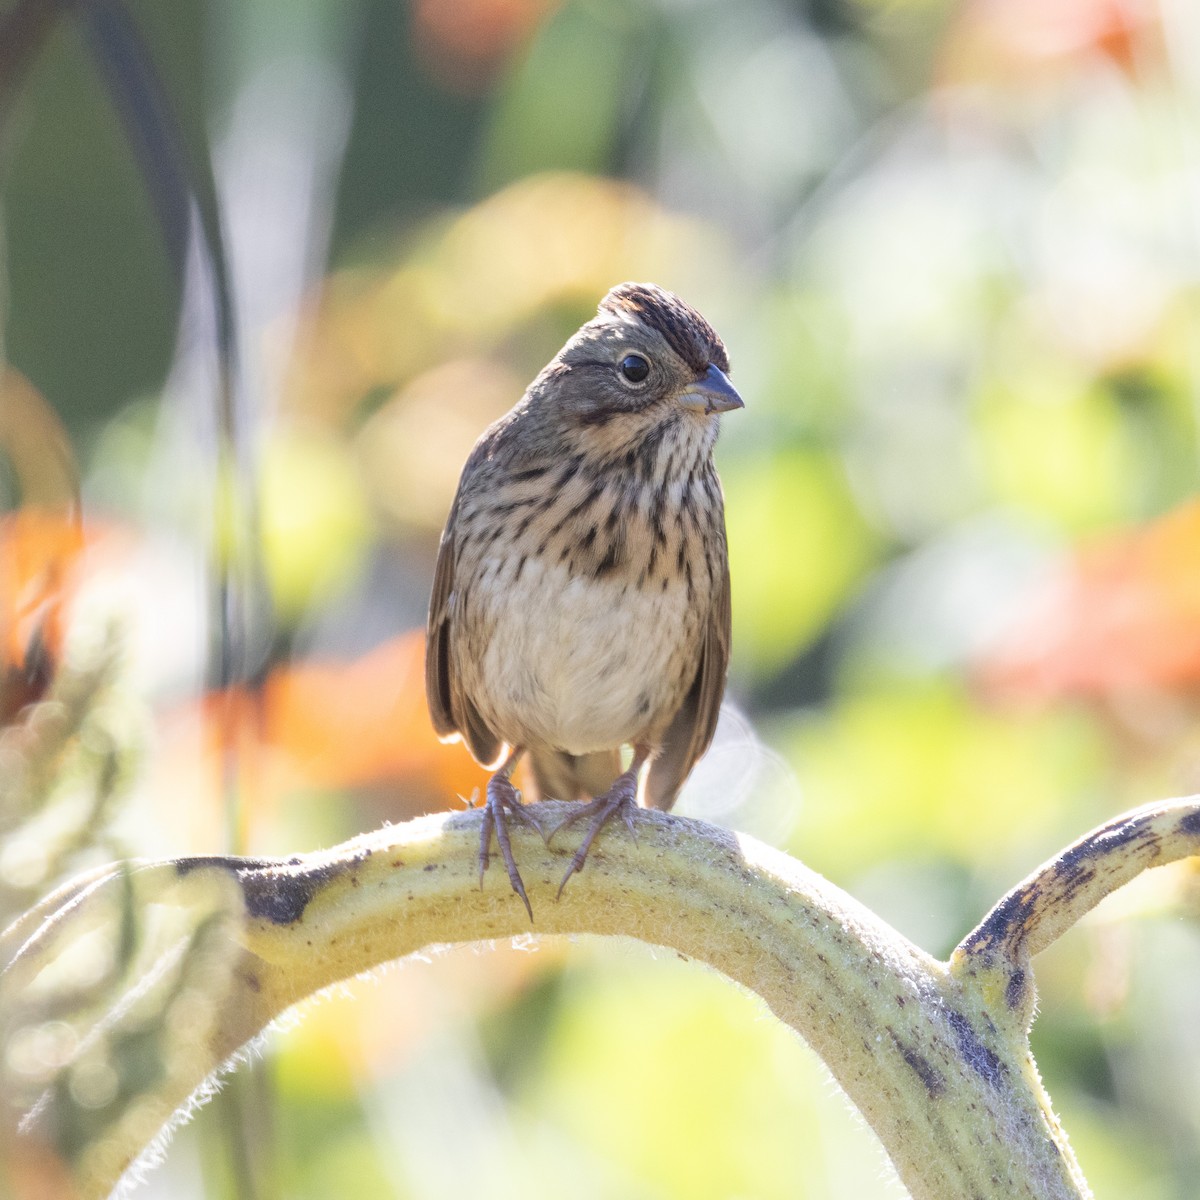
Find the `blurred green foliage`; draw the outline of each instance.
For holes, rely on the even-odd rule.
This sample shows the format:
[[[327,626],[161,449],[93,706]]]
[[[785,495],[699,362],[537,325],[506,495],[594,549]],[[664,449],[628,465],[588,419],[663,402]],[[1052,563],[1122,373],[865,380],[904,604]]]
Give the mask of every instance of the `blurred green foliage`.
[[[725,763],[766,765],[743,786],[700,768],[683,808],[771,838],[863,898],[931,952],[944,956],[1005,888],[1092,824],[1135,802],[1196,788],[1195,688],[1126,677],[1072,696],[992,686],[998,636],[1026,617],[1037,580],[1069,569],[1079,545],[1114,537],[1187,501],[1196,484],[1199,242],[1192,208],[1200,131],[1200,20],[1190,6],[1103,0],[931,0],[918,4],[685,0],[452,0],[156,5],[131,2],[194,158],[212,157],[239,306],[243,435],[256,504],[262,569],[250,666],[259,671],[305,653],[348,659],[422,620],[436,535],[468,447],[614,282],[654,277],[702,308],[725,337],[747,410],[727,419],[718,453],[727,499],[736,625],[731,697],[751,718],[717,745]],[[540,955],[456,953],[328,1000],[277,1041],[280,1195],[894,1196],[878,1154],[805,1050],[722,980],[624,947],[586,944]],[[197,272],[173,281],[139,167],[77,28],[64,19],[26,79],[4,141],[4,352],[69,426],[88,507],[135,537],[134,681],[165,727],[201,685],[205,628],[197,581],[209,565],[215,472],[211,372]],[[1045,1078],[1097,1194],[1156,1200],[1195,1195],[1200,1115],[1195,883],[1181,870],[1043,957],[1034,1045]],[[293,805],[263,803],[251,841],[277,850],[403,812],[404,776],[322,799],[339,817],[313,817],[312,784]],[[218,802],[187,793],[180,814],[146,791],[127,836],[147,852],[204,853]],[[200,1197],[189,1130],[140,1194]],[[147,788],[192,775],[165,732]],[[1069,630],[1033,625],[1046,656],[1069,653]]]

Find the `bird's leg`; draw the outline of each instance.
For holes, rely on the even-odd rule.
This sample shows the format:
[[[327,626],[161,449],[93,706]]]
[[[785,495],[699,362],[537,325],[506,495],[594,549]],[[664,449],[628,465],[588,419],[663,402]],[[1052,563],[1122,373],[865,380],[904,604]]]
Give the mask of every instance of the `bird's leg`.
[[[533,917],[532,909],[512,853],[507,824],[509,816],[540,831],[536,821],[528,814],[510,777],[523,752],[519,747],[514,750],[496,773],[492,776],[487,785],[478,858],[480,889],[490,860],[490,846],[493,829],[507,872],[510,884],[525,906],[531,921]]]
[[[600,796],[571,812],[552,829],[546,840],[548,844],[559,831],[582,820],[590,820],[586,834],[561,881],[557,895],[561,896],[562,891],[570,877],[582,869],[592,844],[601,829],[614,816],[620,814],[632,836],[636,839],[634,813],[637,806],[638,774],[650,754],[650,746],[638,745],[634,749],[634,756],[629,768],[618,777],[604,795]]]

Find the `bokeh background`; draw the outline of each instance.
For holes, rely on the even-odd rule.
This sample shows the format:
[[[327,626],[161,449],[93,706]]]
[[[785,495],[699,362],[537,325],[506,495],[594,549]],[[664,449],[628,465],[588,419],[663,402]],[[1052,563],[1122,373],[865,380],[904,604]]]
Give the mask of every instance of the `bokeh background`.
[[[84,840],[17,828],[0,850],[0,893],[10,916],[92,855],[302,852],[467,796],[483,779],[461,748],[437,745],[423,707],[421,630],[438,535],[468,448],[617,281],[653,279],[690,299],[724,335],[746,410],[726,418],[717,456],[727,498],[735,625],[728,711],[679,808],[784,847],[864,901],[928,951],[943,957],[1010,885],[1092,825],[1138,802],[1200,790],[1200,503],[1195,500],[1200,332],[1200,8],[1184,0],[318,0],[128,4],[193,162],[209,165],[230,269],[240,355],[223,423],[209,260],[194,234],[181,278],[165,250],[145,148],[130,139],[85,23],[59,22],[9,98],[3,131],[3,377],[0,383],[4,720],[12,724],[60,666],[107,639],[118,651],[104,734],[122,761]],[[452,950],[348,985],[269,1038],[252,1083],[259,1194],[284,1197],[882,1197],[902,1194],[877,1145],[805,1046],[723,978],[644,947],[580,940]],[[1032,1038],[1042,1075],[1098,1196],[1182,1200],[1200,1195],[1200,901],[1192,871],[1159,871],[1115,898],[1035,964],[1042,1005]],[[220,1132],[248,1103],[234,1088],[199,1111],[137,1194],[181,1200],[250,1194]]]

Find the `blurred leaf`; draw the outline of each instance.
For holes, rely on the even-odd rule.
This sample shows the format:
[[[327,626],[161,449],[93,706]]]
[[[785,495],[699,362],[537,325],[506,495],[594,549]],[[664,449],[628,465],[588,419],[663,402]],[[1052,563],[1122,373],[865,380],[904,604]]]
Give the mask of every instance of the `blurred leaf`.
[[[15,362],[50,396],[74,432],[112,412],[136,390],[158,386],[170,361],[180,297],[136,157],[85,44],[71,22],[60,22],[29,72],[19,106],[18,138],[7,149],[4,195],[6,302],[5,356]],[[182,3],[167,17],[154,5],[138,4],[138,20],[187,127],[203,136],[192,83],[199,71],[201,3]]]
[[[740,459],[723,467],[733,595],[735,653],[759,671],[780,667],[818,634],[864,576],[879,550],[853,498],[836,458],[813,449],[780,447],[773,456]]]
[[[409,241],[370,264],[334,273],[314,298],[288,378],[287,399],[291,411],[315,416],[335,426],[349,421],[366,402],[452,360],[513,355],[509,367],[525,385],[616,281],[645,277],[679,289],[699,304],[715,280],[731,277],[727,241],[704,222],[664,208],[635,186],[579,174],[553,173],[522,179],[457,215],[444,214],[423,224]],[[567,313],[535,345],[526,346],[521,337],[563,309]]]
[[[551,1120],[576,1142],[581,1159],[603,1163],[611,1182],[601,1195],[674,1196],[713,1200],[736,1196],[783,1200],[800,1195],[888,1196],[895,1187],[871,1136],[815,1082],[819,1070],[799,1042],[772,1020],[755,1019],[763,1011],[756,999],[733,991],[716,975],[670,961],[650,962],[598,946],[586,971],[573,973],[568,999],[548,1039],[546,1068],[526,1086],[521,1105],[530,1119]]]
[[[1111,393],[1045,364],[1031,363],[999,388],[986,392],[980,404],[978,436],[999,499],[1017,508],[1042,515],[1069,530],[1080,529],[1114,520],[1127,508],[1135,475],[1134,445]]]
[[[168,1115],[158,1098],[172,1077],[197,1077],[193,1057],[204,1052],[209,1030],[220,1012],[237,954],[228,924],[242,919],[242,896],[233,875],[217,871],[178,875],[173,868],[146,872],[112,867],[108,876],[123,887],[82,888],[59,920],[40,924],[35,913],[6,934],[5,961],[19,948],[20,954],[0,979],[0,1030],[7,1050],[0,1069],[6,1103],[0,1130],[0,1150],[17,1143],[15,1123],[28,1117],[20,1136],[42,1144],[66,1168],[83,1195],[96,1195],[97,1181],[114,1180],[129,1164],[123,1157],[128,1146],[149,1144]]]
[[[525,56],[502,87],[492,114],[491,128],[481,165],[482,183],[486,191],[540,171],[562,169],[602,172],[621,130],[621,119],[629,114],[654,45],[650,6],[610,2],[604,5],[577,3],[563,5],[539,30]]]
[[[941,855],[988,871],[1023,872],[1031,867],[1029,845],[1049,850],[1077,833],[1081,803],[1106,765],[1100,742],[1085,720],[1062,714],[1016,716],[983,712],[961,688],[948,681],[931,680],[897,686],[859,687],[827,711],[797,717],[788,735],[806,800],[791,846],[806,859],[837,876],[894,857]]]
[[[316,429],[291,426],[276,429],[266,443],[259,469],[259,507],[263,562],[276,612],[284,622],[294,621],[313,606],[326,601],[352,584],[368,548],[372,526],[356,469],[345,445]]]
[[[764,297],[752,315],[743,313],[741,318],[758,336],[749,353],[733,365],[741,379],[743,372],[761,380],[761,405],[759,389],[750,389],[755,436],[739,429],[735,436],[751,445],[766,445],[764,405],[782,430],[832,438],[841,433],[849,415],[847,327],[845,317],[823,292],[816,289],[801,292],[780,288]],[[727,429],[722,436],[728,440],[732,433]]]
[[[395,1170],[390,1154],[391,1146],[377,1138],[370,1126],[364,1122],[361,1108],[356,1104],[342,1114],[322,1104],[309,1114],[315,1134],[291,1144],[295,1167],[284,1176],[285,1194],[294,1200],[322,1200],[334,1196],[388,1197],[398,1195],[394,1184]],[[298,1113],[288,1113],[289,1123],[296,1123]]]
[[[484,429],[521,396],[526,382],[499,362],[485,359],[454,359],[421,374],[385,402],[364,424],[356,438],[363,475],[362,484],[393,528],[406,531],[439,529],[444,522],[465,460]]]

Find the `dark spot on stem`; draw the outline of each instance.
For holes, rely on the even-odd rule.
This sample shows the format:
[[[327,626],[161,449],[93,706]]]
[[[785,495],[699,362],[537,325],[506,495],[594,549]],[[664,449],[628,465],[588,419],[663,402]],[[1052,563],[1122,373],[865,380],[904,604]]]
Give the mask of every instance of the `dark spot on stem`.
[[[1019,968],[1014,970],[1006,987],[1005,996],[1006,1005],[1011,1011],[1021,1006],[1025,998],[1027,990],[1027,976],[1024,970]]]
[[[1003,1063],[993,1051],[982,1042],[966,1017],[954,1010],[946,1010],[946,1017],[955,1036],[959,1053],[966,1064],[994,1088],[998,1088],[1003,1081],[1006,1069]]]
[[[907,1065],[911,1068],[921,1081],[930,1097],[935,1100],[944,1093],[946,1086],[945,1078],[927,1059],[914,1049],[903,1043],[894,1030],[888,1027],[888,1032]]]
[[[248,916],[280,925],[292,924],[301,919],[308,904],[316,894],[334,880],[370,857],[371,851],[364,851],[348,859],[305,868],[302,859],[281,860],[210,856],[182,859],[174,864],[181,877],[197,869],[216,868],[233,875],[241,888]]]

